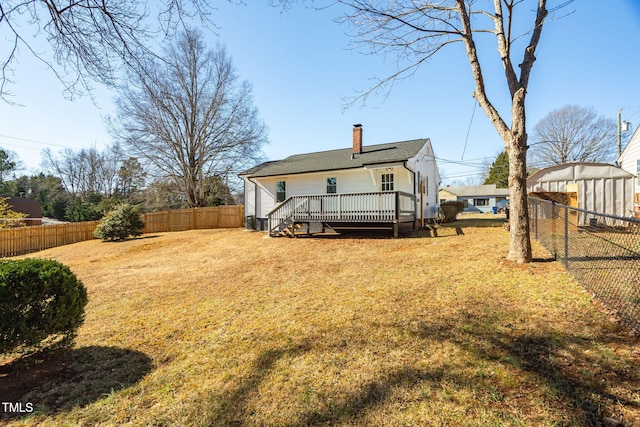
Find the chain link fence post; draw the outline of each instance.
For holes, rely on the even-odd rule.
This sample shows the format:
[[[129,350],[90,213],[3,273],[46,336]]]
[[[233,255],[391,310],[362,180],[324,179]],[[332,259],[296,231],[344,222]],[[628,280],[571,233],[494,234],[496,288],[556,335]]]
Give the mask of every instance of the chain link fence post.
[[[621,321],[640,334],[640,219],[604,214],[564,205],[553,201],[529,197],[530,212],[535,217],[530,219],[530,227],[537,241],[548,250],[556,261],[560,255],[560,260],[567,271],[573,275],[584,288],[591,292],[609,309],[616,312]],[[558,223],[563,214],[563,225]]]
[[[569,231],[568,224],[569,224],[568,220],[569,216],[568,207],[564,206],[563,212],[564,210],[564,263],[563,263],[565,268],[568,268],[568,263],[569,243]]]

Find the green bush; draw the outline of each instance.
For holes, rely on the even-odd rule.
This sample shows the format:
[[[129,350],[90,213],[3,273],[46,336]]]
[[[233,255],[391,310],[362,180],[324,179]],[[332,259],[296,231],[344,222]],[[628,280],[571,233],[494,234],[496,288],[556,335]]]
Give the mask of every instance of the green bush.
[[[76,198],[67,205],[65,213],[65,219],[71,222],[78,222],[98,220],[103,217],[103,212],[100,207],[101,200],[102,196],[98,194],[93,193],[86,196]]]
[[[0,262],[0,354],[28,349],[49,347],[54,348],[66,348],[72,346],[78,329],[84,321],[84,308],[88,301],[86,289],[69,268],[56,261],[39,259],[5,260]]]
[[[440,207],[442,211],[443,217],[444,215],[443,222],[445,223],[454,222],[457,218],[457,214],[463,211],[464,207],[463,202],[455,201],[445,202],[441,203]]]
[[[135,237],[141,235],[144,228],[144,223],[140,213],[137,208],[127,203],[121,203],[108,212],[96,228],[94,232],[94,236],[104,241],[111,240],[124,240],[132,236]]]

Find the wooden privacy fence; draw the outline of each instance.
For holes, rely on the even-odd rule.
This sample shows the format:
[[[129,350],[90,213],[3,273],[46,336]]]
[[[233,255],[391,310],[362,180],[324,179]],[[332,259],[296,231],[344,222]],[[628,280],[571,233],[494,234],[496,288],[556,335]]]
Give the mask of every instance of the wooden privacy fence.
[[[99,221],[83,222],[24,227],[0,230],[0,257],[15,256],[64,245],[93,239],[93,233]],[[143,215],[145,223],[144,233],[149,233],[173,231],[182,231],[196,229],[235,228],[242,227],[244,219],[244,206],[219,206],[147,213]]]
[[[20,255],[54,247],[93,239],[93,232],[99,221],[88,221],[86,222],[68,223],[52,225],[45,225],[14,228],[0,230],[0,256],[3,257]]]
[[[237,228],[243,226],[244,218],[244,206],[233,205],[235,206],[223,206],[198,208],[153,212],[144,214],[145,228],[143,233],[182,231],[196,229],[227,228]]]

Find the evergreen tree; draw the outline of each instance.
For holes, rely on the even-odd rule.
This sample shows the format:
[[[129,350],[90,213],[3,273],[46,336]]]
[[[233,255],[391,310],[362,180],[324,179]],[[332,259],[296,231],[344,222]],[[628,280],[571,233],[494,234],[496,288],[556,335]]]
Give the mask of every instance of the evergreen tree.
[[[15,153],[5,150],[0,148],[0,183],[4,182],[11,172],[15,171],[18,167],[18,163],[15,159]]]
[[[41,173],[31,176],[25,175],[13,181],[15,188],[11,194],[39,201],[41,204],[43,216],[61,220],[65,220],[65,214],[70,198],[62,185],[60,178]]]
[[[508,188],[509,168],[509,159],[506,151],[502,151],[497,157],[490,167],[487,178],[485,179],[484,184],[496,184],[496,188]]]

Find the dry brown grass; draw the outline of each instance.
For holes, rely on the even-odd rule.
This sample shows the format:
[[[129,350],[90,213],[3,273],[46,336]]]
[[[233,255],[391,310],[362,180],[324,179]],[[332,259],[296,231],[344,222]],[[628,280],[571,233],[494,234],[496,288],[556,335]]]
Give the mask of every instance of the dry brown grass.
[[[617,323],[555,262],[545,262],[549,255],[537,246],[535,256],[542,261],[519,267],[504,260],[508,238],[498,222],[468,223],[463,220],[439,230],[438,237],[360,238],[352,234],[337,238],[268,239],[263,234],[236,230],[203,230],[160,234],[122,243],[85,242],[30,255],[56,259],[71,267],[90,290],[85,323],[79,332],[76,348],[53,368],[51,362],[13,373],[7,365],[0,372],[0,396],[4,385],[14,400],[34,403],[37,413],[8,420],[15,425],[239,425],[292,426],[323,425],[402,425],[589,426],[623,419],[624,425],[640,425],[639,341]]]

